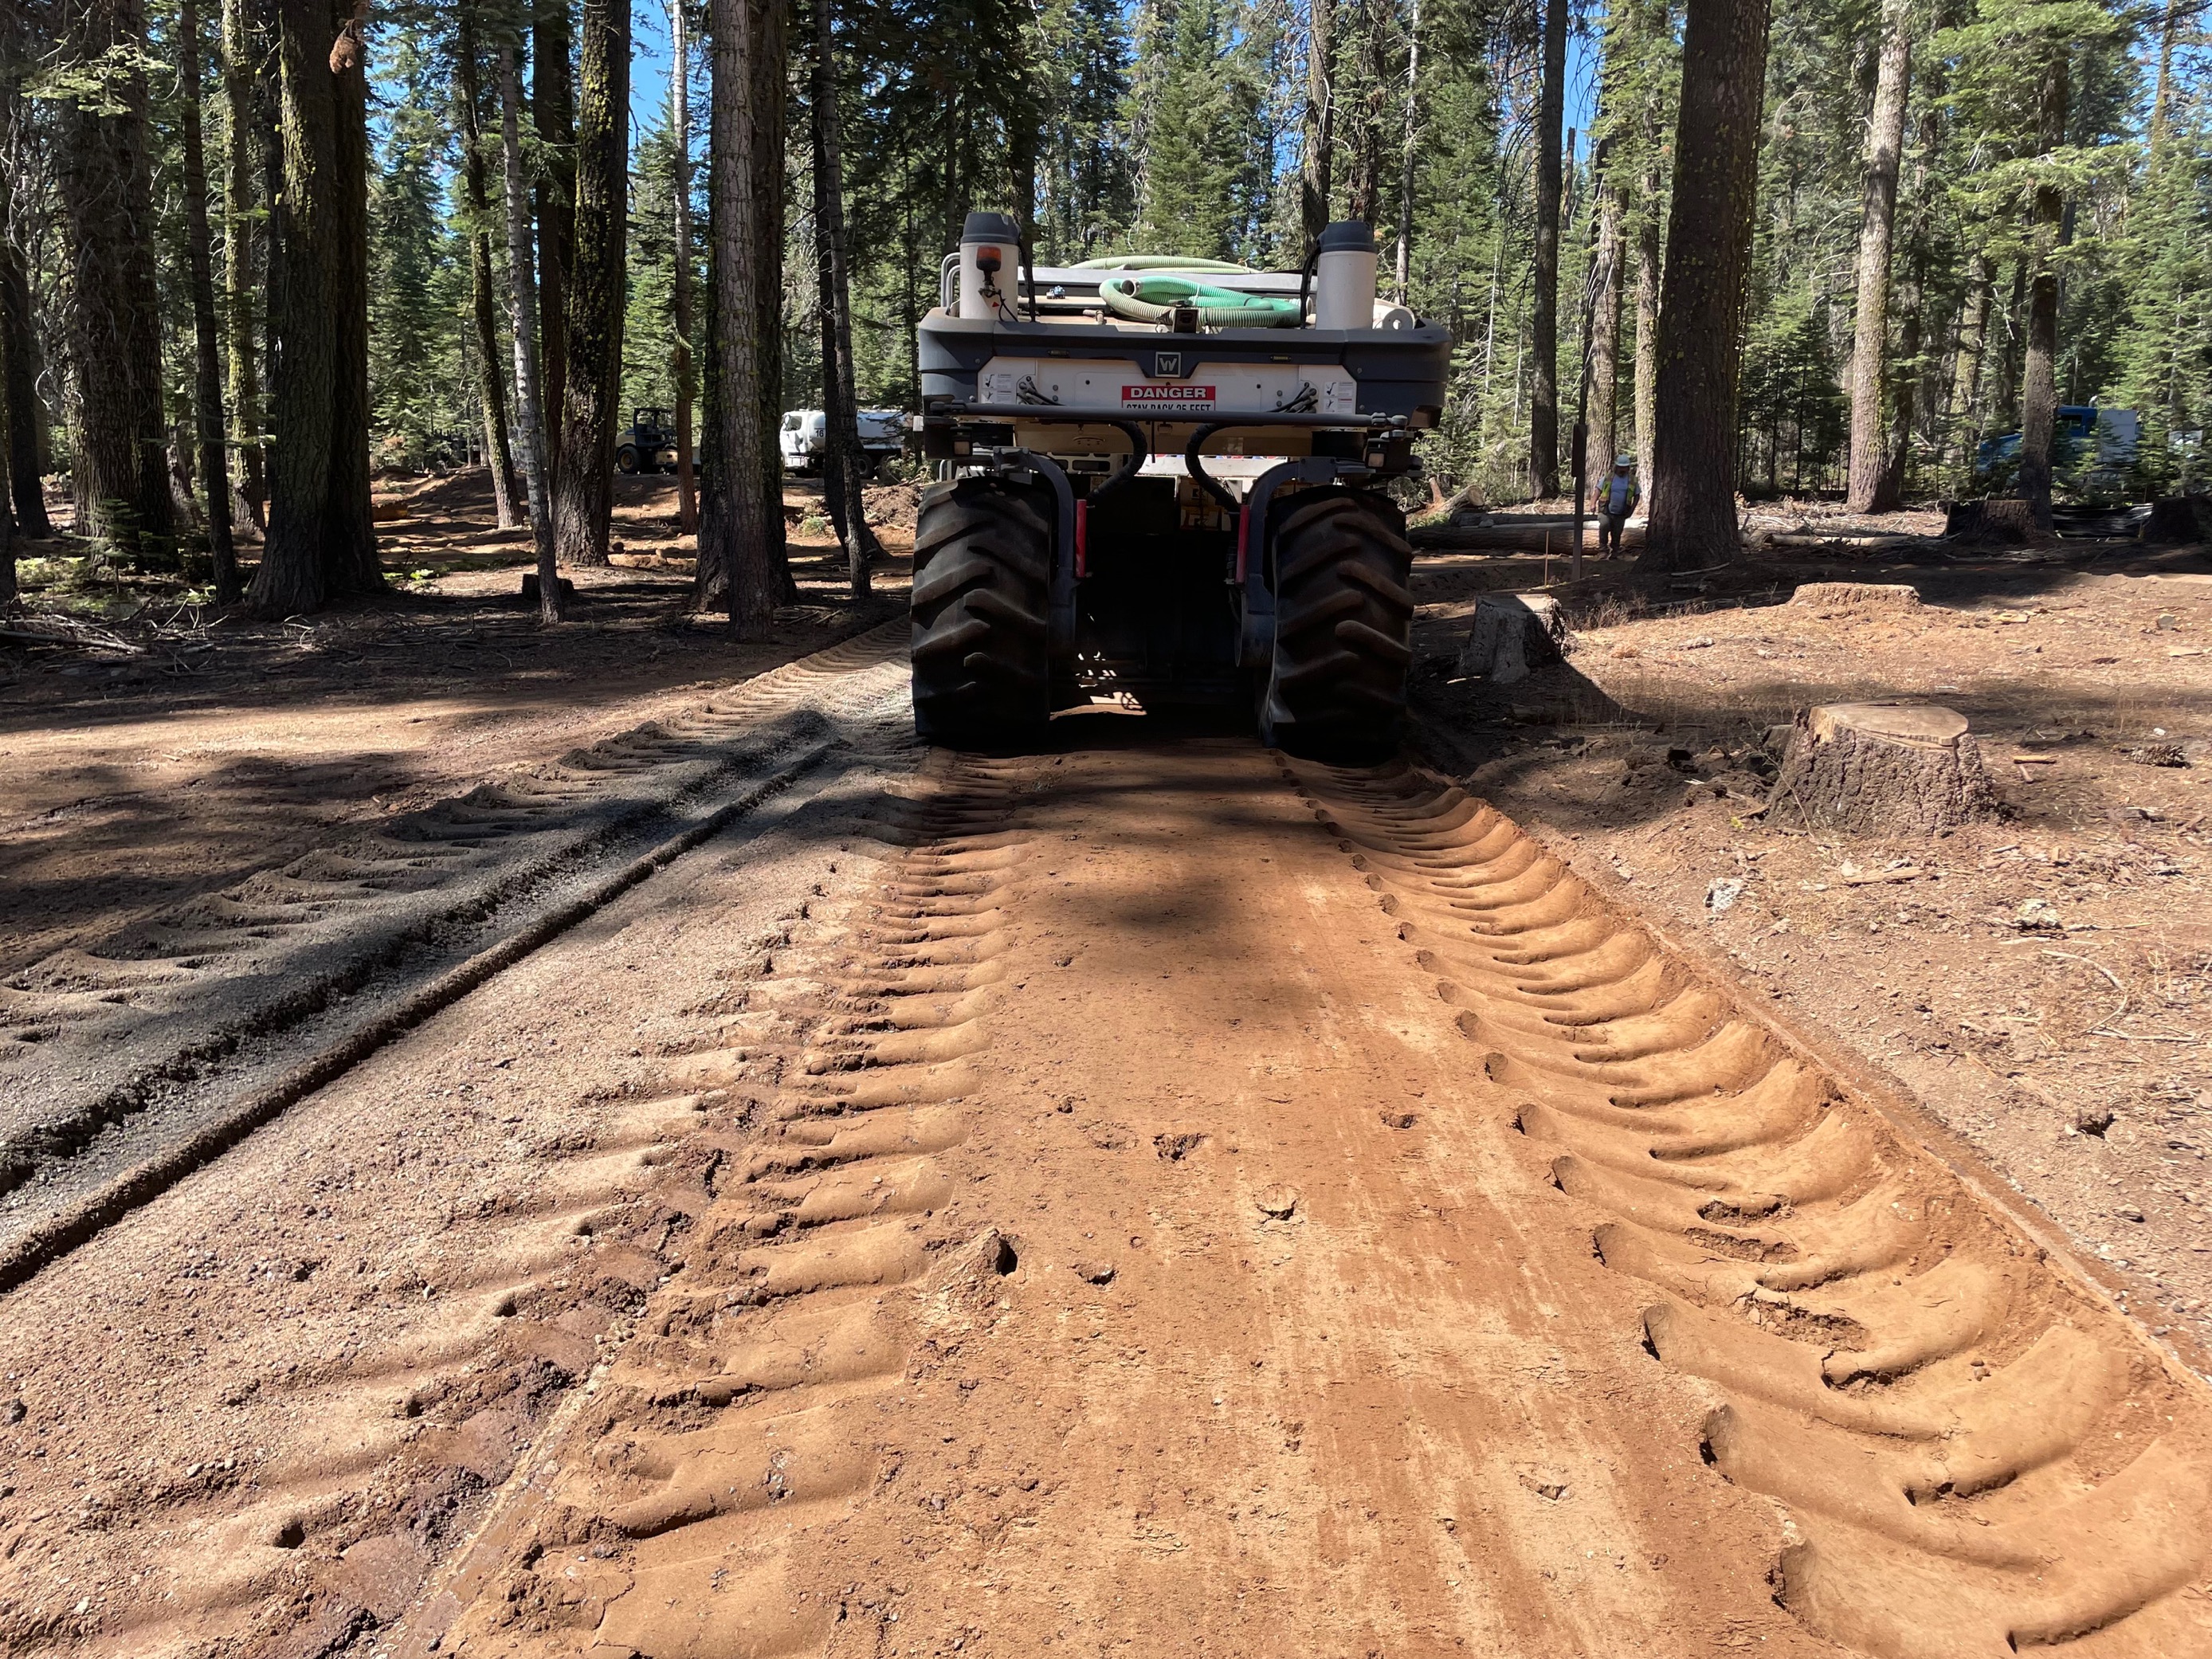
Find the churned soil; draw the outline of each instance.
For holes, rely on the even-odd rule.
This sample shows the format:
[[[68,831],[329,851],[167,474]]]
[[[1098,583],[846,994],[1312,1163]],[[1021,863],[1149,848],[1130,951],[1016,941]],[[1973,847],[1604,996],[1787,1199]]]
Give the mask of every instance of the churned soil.
[[[1740,564],[1668,580],[1592,562],[1583,584],[1557,588],[1577,629],[1566,662],[1507,688],[1462,675],[1455,658],[1476,592],[1537,586],[1539,562],[1462,548],[1418,560],[1422,740],[1431,755],[1510,815],[1552,838],[1587,878],[1607,885],[1905,1088],[2112,1268],[2131,1305],[2155,1333],[2179,1342],[2212,1337],[2212,568],[2201,550],[2089,540],[2013,551],[1953,548],[1927,534],[1941,520],[1865,556],[1765,542]],[[1935,702],[1966,714],[2000,799],[2000,815],[1937,839],[1853,839],[1764,822],[1763,807],[1790,720],[1813,704],[1887,700]],[[1786,604],[1800,585],[1836,580],[1910,588],[1904,602]],[[1859,536],[1886,526],[1876,519],[1839,526]]]

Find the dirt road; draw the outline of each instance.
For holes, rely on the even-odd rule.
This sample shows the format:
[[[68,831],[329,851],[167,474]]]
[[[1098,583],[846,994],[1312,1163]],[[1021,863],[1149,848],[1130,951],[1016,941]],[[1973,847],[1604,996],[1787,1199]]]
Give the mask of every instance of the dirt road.
[[[1010,760],[915,754],[886,708],[758,819],[703,844],[46,1269],[0,1306],[0,1643],[7,1652],[707,1656],[1085,1653],[1999,1656],[2041,1644],[2094,1656],[2212,1653],[2206,1559],[2212,1428],[2203,1387],[2039,1243],[1968,1162],[1944,1164],[1721,981],[1699,975],[1493,811],[1417,772],[1294,768],[1242,739],[1163,737],[1114,716],[1065,722],[1063,752]]]

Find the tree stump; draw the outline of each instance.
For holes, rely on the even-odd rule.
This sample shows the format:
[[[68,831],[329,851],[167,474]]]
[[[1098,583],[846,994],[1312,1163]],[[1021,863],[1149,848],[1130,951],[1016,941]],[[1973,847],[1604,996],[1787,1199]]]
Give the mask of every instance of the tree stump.
[[[1970,543],[2009,545],[2037,544],[2049,539],[2035,523],[2031,503],[2014,498],[1991,498],[1949,504],[1944,535]]]
[[[2198,501],[2189,495],[2160,498],[2154,503],[2151,514],[2139,532],[2141,539],[2148,543],[2181,544],[2206,540]]]
[[[520,598],[527,604],[538,605],[541,598],[541,584],[537,572],[524,574],[521,581]],[[575,591],[572,580],[565,576],[558,580],[559,592],[563,602],[572,599]]]
[[[1789,603],[1791,607],[1814,609],[1822,617],[1881,611],[1904,611],[1921,609],[1923,602],[1917,588],[1906,584],[1877,584],[1844,582],[1803,583],[1796,588]]]
[[[1951,709],[1929,704],[1863,703],[1814,707],[1796,726],[1768,800],[1767,822],[1798,821],[1811,828],[1870,836],[1933,836],[1995,814],[1998,802],[1966,718]]]
[[[1493,593],[1480,596],[1469,634],[1458,661],[1462,674],[1479,675],[1493,685],[1510,684],[1527,678],[1534,667],[1562,659],[1567,631],[1556,599],[1548,595],[1528,593]]]

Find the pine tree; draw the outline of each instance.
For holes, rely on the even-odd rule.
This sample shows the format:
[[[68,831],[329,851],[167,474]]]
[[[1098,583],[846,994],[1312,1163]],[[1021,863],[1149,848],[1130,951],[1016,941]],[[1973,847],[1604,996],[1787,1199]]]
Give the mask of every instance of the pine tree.
[[[1850,366],[1851,420],[1848,506],[1858,512],[1888,512],[1898,505],[1882,439],[1884,368],[1887,359],[1892,245],[1911,69],[1912,0],[1883,0],[1878,87],[1868,129],[1863,204],[1857,263],[1857,306],[1855,343]]]
[[[483,100],[480,49],[471,3],[457,10],[453,46],[453,94],[460,151],[460,179],[463,193],[462,233],[469,248],[471,271],[471,313],[477,369],[477,388],[498,527],[510,530],[523,522],[509,440],[505,383],[499,343],[494,275],[492,215],[488,183],[488,159],[482,130]],[[428,110],[395,112],[392,123],[396,149],[403,128],[427,123]]]
[[[218,603],[232,604],[241,596],[234,547],[217,322],[215,304],[201,105],[203,45],[197,0],[181,0],[177,26],[183,172],[196,362],[194,400],[200,474],[205,494],[210,550]]]
[[[607,562],[612,501],[611,477],[621,395],[626,283],[630,0],[585,0],[581,35],[574,227],[563,322],[567,380],[559,414],[553,495],[556,550],[560,562],[599,566]]]
[[[264,223],[254,187],[264,166],[255,111],[253,59],[258,43],[247,19],[247,0],[222,0],[222,87],[224,100],[223,309],[230,441],[239,458],[235,502],[239,515],[258,527],[264,526],[267,490],[262,433],[262,393],[255,328],[257,227]]]
[[[338,598],[381,587],[370,507],[368,361],[368,240],[366,82],[356,24],[326,0],[278,0],[280,126],[283,175],[275,237],[283,278],[271,306],[271,334],[279,344],[274,386],[275,425],[282,436],[271,459],[270,526],[249,599],[262,614],[281,616],[315,610]]]
[[[1172,30],[1152,109],[1134,241],[1141,251],[1216,259],[1237,258],[1250,222],[1238,195],[1250,156],[1242,141],[1257,109],[1250,82],[1237,70],[1234,15],[1225,0],[1176,0]]]
[[[1037,62],[1056,65],[1057,74],[1043,79],[1036,250],[1040,264],[1071,263],[1119,241],[1128,228],[1134,209],[1134,177],[1126,144],[1121,108],[1128,92],[1129,38],[1121,8],[1111,0],[1048,0],[1037,11],[1030,53]]]
[[[145,21],[140,0],[66,0],[63,11],[64,70],[48,82],[61,107],[58,182],[67,238],[71,293],[70,348],[82,415],[76,443],[80,526],[128,556],[161,561],[171,552],[172,508],[167,461],[152,190]]]
[[[1757,137],[1767,46],[1767,0],[1690,0],[1659,330],[1653,489],[1643,566],[1660,569],[1692,568],[1736,547],[1735,457],[1738,340],[1750,253],[1757,176]]]

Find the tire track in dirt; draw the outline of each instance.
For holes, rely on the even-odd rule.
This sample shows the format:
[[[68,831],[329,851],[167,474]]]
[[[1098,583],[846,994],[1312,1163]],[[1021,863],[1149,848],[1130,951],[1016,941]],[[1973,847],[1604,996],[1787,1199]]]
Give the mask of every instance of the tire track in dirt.
[[[550,1123],[590,1122],[519,1153],[517,1173],[448,1216],[448,1231],[414,1273],[385,1265],[373,1285],[349,1286],[319,1261],[255,1261],[252,1278],[308,1279],[325,1309],[368,1310],[362,1338],[310,1358],[234,1376],[220,1405],[252,1413],[257,1443],[204,1462],[76,1484],[68,1509],[55,1506],[52,1465],[33,1464],[44,1502],[0,1504],[0,1652],[68,1651],[124,1659],[222,1654],[318,1655],[350,1650],[397,1618],[566,1403],[629,1338],[646,1301],[678,1269],[731,1165],[732,1091],[715,1082],[794,1049],[791,1024],[757,979],[793,941],[817,939],[829,924],[802,902],[768,933],[732,947],[742,963],[732,988],[655,1018],[670,1086],[550,1114]],[[901,788],[864,763],[805,803],[772,808],[798,857],[826,837],[894,843],[907,833],[885,798]],[[78,1285],[144,1279],[161,1255],[117,1234],[70,1267]],[[154,1393],[172,1411],[203,1416],[204,1364]],[[46,1379],[36,1420],[96,1415],[100,1402],[57,1401]],[[100,1462],[137,1464],[119,1424],[99,1432]],[[6,1436],[9,1474],[46,1452],[43,1425],[38,1446]],[[744,878],[704,876],[712,892]],[[175,1302],[156,1267],[156,1299]],[[821,1012],[809,1004],[802,1030],[812,1033]],[[389,1091],[403,1072],[364,1083]],[[21,1317],[4,1339],[21,1347]],[[805,1218],[821,1219],[826,1192]]]
[[[717,805],[884,714],[902,694],[884,671],[898,658],[899,631],[887,625],[743,683],[680,718],[651,723],[367,833],[355,833],[219,893],[200,896],[94,947],[58,951],[0,984],[0,1232],[19,1236],[67,1225],[82,1188],[131,1181],[252,1083],[276,1089],[301,1046],[339,1041],[350,1004],[395,1005],[474,954],[497,950],[570,903],[607,867],[714,816]],[[144,1116],[137,1146],[113,1145],[113,1131]],[[103,1167],[83,1177],[68,1172],[88,1152]]]
[[[718,1659],[1081,1650],[1610,1656],[1630,1631],[1658,1652],[1822,1650],[1770,1601],[1758,1570],[1776,1547],[1775,1506],[1712,1480],[1693,1449],[1701,1392],[1646,1364],[1625,1334],[1582,1332],[1569,1313],[1607,1279],[1551,1203],[1519,1205],[1525,1140],[1456,1109],[1465,1062],[1457,1030],[1272,761],[1247,743],[1000,763],[935,759],[960,820],[931,819],[842,961],[792,957],[759,994],[807,1022],[801,1033],[736,1025],[668,1079],[752,1095],[714,1204],[627,1343],[538,1444],[456,1567],[404,1619],[397,1653]],[[1647,1457],[1655,1421],[1674,1425],[1674,1451]]]
[[[882,1398],[904,1383],[908,1354],[945,1303],[987,1305],[1015,1257],[995,1229],[958,1246],[927,1224],[954,1191],[939,1156],[968,1138],[966,1100],[1000,986],[1002,933],[1025,853],[1010,809],[1020,764],[939,759],[894,866],[833,978],[761,981],[758,1002],[672,1067],[669,1081],[717,1104],[719,1163],[664,1285],[645,1301],[630,1341],[543,1445],[488,1524],[411,1620],[398,1652],[765,1654],[818,1650],[843,1609],[798,1589],[793,1529],[895,1476],[897,1458],[871,1429]]]
[[[1367,772],[1295,771],[1316,813],[1351,853],[1499,1085],[1518,1097],[1516,1127],[1558,1151],[1553,1181],[1599,1217],[1592,1243],[1605,1265],[1662,1293],[1644,1317],[1648,1347],[1668,1365],[1713,1384],[1727,1400],[1707,1420],[1701,1450],[1725,1479],[1785,1504],[1803,1535],[1776,1564],[1777,1597],[1820,1634],[1879,1659],[1993,1659],[2034,1646],[2112,1656],[2212,1652],[2212,1598],[2203,1583],[2212,1550],[2212,1418],[2202,1388],[1812,1060],[1599,897],[1556,857],[1485,803],[1403,767]]]

